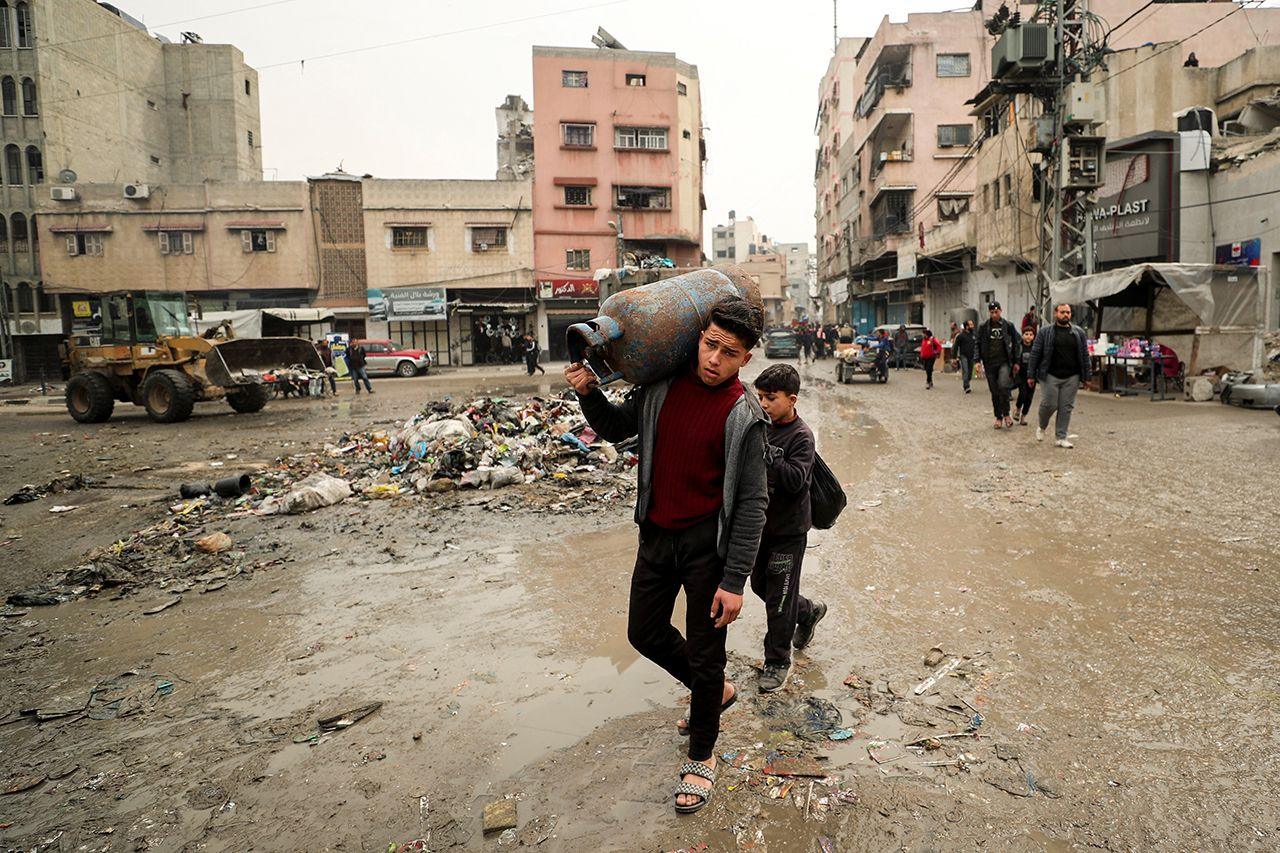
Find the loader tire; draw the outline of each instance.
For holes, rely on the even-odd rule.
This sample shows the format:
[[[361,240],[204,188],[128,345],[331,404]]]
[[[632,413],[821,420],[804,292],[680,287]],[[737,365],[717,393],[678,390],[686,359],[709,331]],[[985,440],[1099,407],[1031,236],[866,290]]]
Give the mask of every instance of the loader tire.
[[[144,382],[141,390],[144,406],[152,420],[158,423],[171,423],[183,421],[189,418],[193,410],[195,393],[192,383],[188,377],[180,371],[169,369],[163,369],[152,372]]]
[[[268,390],[264,385],[254,384],[227,394],[227,401],[234,411],[243,414],[254,413],[263,409],[268,399]]]
[[[100,373],[90,372],[73,375],[68,381],[65,390],[66,404],[70,414],[78,423],[98,423],[107,421],[113,412],[115,400],[109,380]]]

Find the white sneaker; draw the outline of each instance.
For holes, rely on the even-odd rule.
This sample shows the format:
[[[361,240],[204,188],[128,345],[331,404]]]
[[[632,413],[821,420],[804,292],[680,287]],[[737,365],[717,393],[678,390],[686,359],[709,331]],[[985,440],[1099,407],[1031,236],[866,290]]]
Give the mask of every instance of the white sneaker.
[[[1044,437],[1044,429],[1038,426],[1037,425],[1035,433],[1035,438],[1037,442],[1043,441]]]
[[[1057,447],[1070,449],[1074,447],[1073,443],[1066,439],[1058,439],[1055,443]]]

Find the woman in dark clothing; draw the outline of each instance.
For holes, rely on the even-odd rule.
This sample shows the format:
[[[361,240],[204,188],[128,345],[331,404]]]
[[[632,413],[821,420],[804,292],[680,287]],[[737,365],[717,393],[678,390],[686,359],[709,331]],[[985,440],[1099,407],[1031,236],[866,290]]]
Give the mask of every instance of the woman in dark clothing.
[[[1031,407],[1035,392],[1028,380],[1032,378],[1028,372],[1031,356],[1031,346],[1035,339],[1037,329],[1033,325],[1022,330],[1023,350],[1021,356],[1021,369],[1017,378],[1018,386],[1018,393],[1016,404],[1019,425],[1027,425],[1027,415]]]
[[[926,374],[926,389],[933,389],[933,371],[936,360],[942,351],[942,346],[939,340],[933,336],[932,331],[926,329],[920,348],[920,362]]]

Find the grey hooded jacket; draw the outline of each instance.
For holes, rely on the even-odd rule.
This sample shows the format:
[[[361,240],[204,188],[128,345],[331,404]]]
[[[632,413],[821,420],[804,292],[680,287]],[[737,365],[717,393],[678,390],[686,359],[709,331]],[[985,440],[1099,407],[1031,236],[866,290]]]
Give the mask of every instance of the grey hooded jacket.
[[[741,595],[753,569],[765,521],[768,500],[765,449],[767,419],[754,393],[744,393],[731,409],[725,425],[725,464],[724,491],[718,526],[718,552],[725,564],[722,590]],[[579,397],[584,415],[592,427],[602,438],[615,443],[638,435],[640,439],[637,498],[634,518],[639,525],[647,516],[651,500],[653,458],[659,417],[671,380],[667,380],[634,388],[621,404],[614,405],[598,389]]]

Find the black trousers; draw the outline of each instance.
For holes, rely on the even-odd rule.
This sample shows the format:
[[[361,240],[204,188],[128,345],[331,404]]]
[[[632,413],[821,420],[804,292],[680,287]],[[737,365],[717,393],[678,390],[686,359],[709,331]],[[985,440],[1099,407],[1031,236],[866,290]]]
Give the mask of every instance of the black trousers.
[[[1029,413],[1035,393],[1034,388],[1030,387],[1025,374],[1019,375],[1018,390],[1018,394],[1016,402],[1016,409],[1020,416],[1024,417]]]
[[[799,593],[802,563],[807,545],[807,534],[796,538],[778,540],[762,539],[751,578],[751,588],[764,602],[766,607],[767,627],[764,643],[764,661],[766,665],[789,666],[791,659],[791,644],[798,620],[813,618],[814,604]]]
[[[1006,362],[995,366],[983,364],[992,400],[994,415],[999,420],[1010,416],[1011,390],[1011,368]]]
[[[691,528],[673,531],[660,528],[647,522],[641,525],[637,557],[631,584],[628,630],[629,643],[641,654],[670,673],[691,692],[688,757],[699,762],[711,759],[719,732],[720,710],[725,677],[727,628],[717,629],[710,615],[714,597],[723,577],[723,563],[717,552],[718,519],[714,517]],[[683,587],[686,598],[686,632],[684,636],[671,623],[676,596]]]
[[[931,357],[929,358],[921,358],[921,364],[925,372],[926,376],[927,385],[932,386],[933,382],[933,374],[936,358],[937,357]]]

